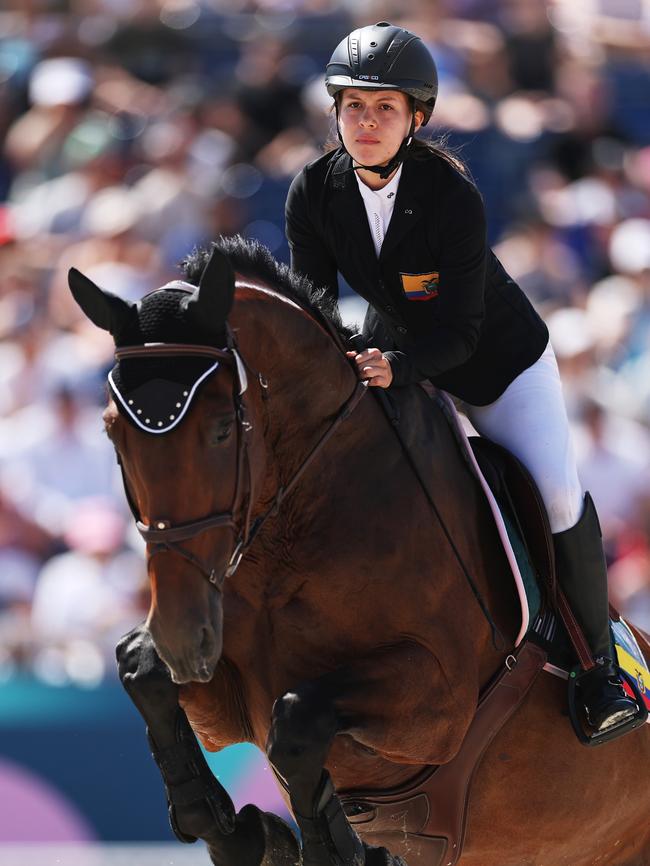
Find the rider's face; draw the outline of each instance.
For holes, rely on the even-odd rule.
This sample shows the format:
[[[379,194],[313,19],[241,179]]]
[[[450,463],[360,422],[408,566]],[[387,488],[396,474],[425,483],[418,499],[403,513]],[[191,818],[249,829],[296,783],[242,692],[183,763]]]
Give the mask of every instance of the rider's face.
[[[411,109],[409,100],[405,93],[392,90],[361,90],[353,88],[345,88],[342,92],[339,105],[339,129],[346,149],[356,162],[363,165],[384,165],[390,161],[409,132],[411,120]],[[417,112],[415,129],[419,128],[421,115]]]

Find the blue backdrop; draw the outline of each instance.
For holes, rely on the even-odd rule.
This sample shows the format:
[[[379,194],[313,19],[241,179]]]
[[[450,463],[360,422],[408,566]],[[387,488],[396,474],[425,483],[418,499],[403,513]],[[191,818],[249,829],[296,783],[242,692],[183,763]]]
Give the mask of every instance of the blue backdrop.
[[[0,842],[97,840],[110,841],[145,841],[174,839],[168,827],[164,789],[147,744],[143,721],[117,682],[91,690],[49,687],[30,679],[16,680],[0,687],[0,827]],[[262,753],[251,745],[242,744],[208,756],[209,763],[238,808],[248,801],[287,817],[287,813]]]

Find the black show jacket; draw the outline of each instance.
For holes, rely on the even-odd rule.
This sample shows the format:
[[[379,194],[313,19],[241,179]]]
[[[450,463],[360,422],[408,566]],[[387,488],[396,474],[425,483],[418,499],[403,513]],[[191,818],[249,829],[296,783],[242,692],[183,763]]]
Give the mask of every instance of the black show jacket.
[[[486,405],[498,398],[512,380],[540,357],[548,341],[548,330],[522,291],[509,276],[487,245],[483,201],[475,186],[443,158],[433,153],[404,161],[391,220],[377,259],[364,206],[350,156],[341,149],[328,153],[305,167],[292,182],[286,202],[286,234],[291,250],[291,267],[338,297],[337,269],[370,306],[362,330],[368,344],[388,353],[396,386],[429,378],[437,386],[474,405]]]

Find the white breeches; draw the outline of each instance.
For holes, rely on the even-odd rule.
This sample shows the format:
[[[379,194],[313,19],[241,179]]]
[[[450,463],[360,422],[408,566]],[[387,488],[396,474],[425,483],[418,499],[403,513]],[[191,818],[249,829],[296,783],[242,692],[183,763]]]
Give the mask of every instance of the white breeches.
[[[557,533],[575,525],[582,514],[583,492],[579,479],[559,373],[553,349],[550,342],[542,356],[515,379],[495,402],[485,406],[461,405],[477,431],[509,450],[525,465],[537,484],[546,507],[552,532]]]

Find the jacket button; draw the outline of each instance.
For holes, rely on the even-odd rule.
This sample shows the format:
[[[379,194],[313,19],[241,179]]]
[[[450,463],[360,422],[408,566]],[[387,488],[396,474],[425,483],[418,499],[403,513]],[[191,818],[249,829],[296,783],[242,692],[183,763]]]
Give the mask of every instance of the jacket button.
[[[392,306],[388,306],[385,308],[387,313],[391,314],[394,313],[394,309]]]
[[[407,328],[403,326],[400,325],[395,329],[399,332],[398,333],[402,334],[402,335],[407,333]]]

